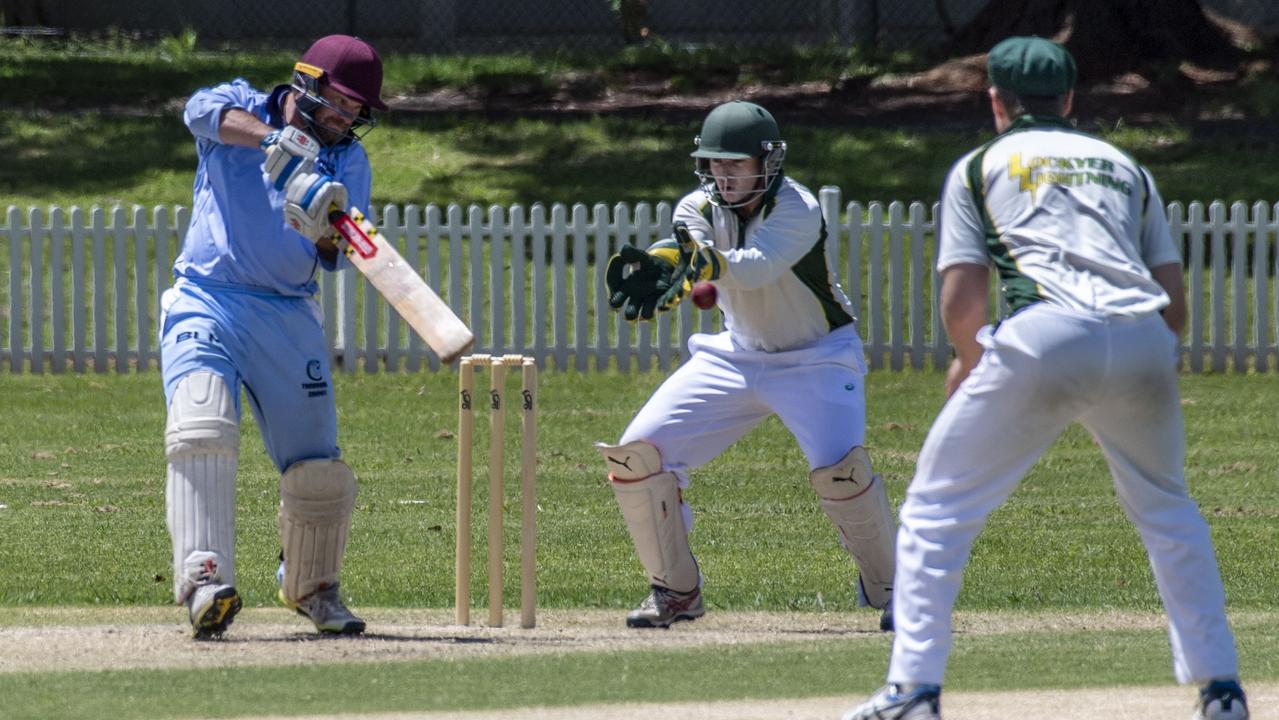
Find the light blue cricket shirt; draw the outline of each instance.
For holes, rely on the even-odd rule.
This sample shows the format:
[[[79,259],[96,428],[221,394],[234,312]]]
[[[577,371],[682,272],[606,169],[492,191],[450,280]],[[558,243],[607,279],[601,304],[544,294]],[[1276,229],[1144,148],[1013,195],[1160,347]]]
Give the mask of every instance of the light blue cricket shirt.
[[[175,278],[187,278],[215,292],[219,289],[272,293],[287,296],[312,296],[318,291],[317,270],[322,266],[330,271],[347,265],[340,255],[337,267],[320,259],[313,242],[286,225],[283,212],[285,192],[274,190],[263,167],[266,155],[261,149],[222,144],[217,135],[223,111],[230,108],[245,110],[275,128],[284,127],[281,104],[288,86],[278,86],[269,95],[253,88],[241,78],[231,82],[199,90],[188,100],[183,118],[196,139],[198,162],[194,183],[191,221],[182,252],[173,265]],[[357,141],[322,149],[316,166],[337,178],[348,190],[350,204],[368,210],[372,176],[366,152]]]

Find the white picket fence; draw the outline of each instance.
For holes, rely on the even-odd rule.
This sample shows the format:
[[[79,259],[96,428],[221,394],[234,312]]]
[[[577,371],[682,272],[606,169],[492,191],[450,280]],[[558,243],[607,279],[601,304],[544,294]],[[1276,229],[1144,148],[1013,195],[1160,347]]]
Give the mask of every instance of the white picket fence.
[[[526,354],[555,369],[668,368],[681,361],[689,334],[720,329],[720,314],[684,304],[655,323],[629,323],[607,308],[604,262],[625,241],[644,246],[670,233],[670,205],[637,205],[469,207],[387,206],[378,214],[383,232],[476,332],[476,352]],[[145,371],[158,365],[156,321],[160,295],[172,282],[171,267],[189,220],[186,208],[9,209],[0,230],[5,249],[0,258],[0,364],[12,373]],[[937,311],[939,285],[933,266],[935,206],[921,203],[843,203],[838,188],[822,188],[819,199],[828,222],[828,253],[855,308],[871,368],[941,367],[951,354]],[[1190,317],[1182,352],[1190,371],[1267,370],[1279,360],[1279,288],[1271,281],[1279,256],[1272,248],[1279,234],[1279,205],[1170,204],[1170,227],[1186,249]],[[345,371],[439,370],[440,362],[355,271],[323,275],[321,293],[334,362]]]

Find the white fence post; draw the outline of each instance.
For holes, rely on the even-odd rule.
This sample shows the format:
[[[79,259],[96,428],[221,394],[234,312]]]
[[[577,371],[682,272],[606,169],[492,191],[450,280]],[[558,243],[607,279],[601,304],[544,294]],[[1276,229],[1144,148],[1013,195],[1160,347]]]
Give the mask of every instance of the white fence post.
[[[699,311],[687,303],[654,323],[628,322],[609,308],[605,272],[608,259],[623,242],[643,248],[670,233],[671,205],[617,204],[490,207],[385,206],[380,223],[384,235],[468,323],[477,335],[476,352],[530,354],[560,370],[651,369],[668,369],[683,359],[686,341],[693,332],[717,332],[719,311]],[[47,211],[9,207],[0,226],[0,263],[7,263],[0,362],[10,373],[85,372],[91,358],[93,372],[145,371],[154,367],[161,294],[170,286],[174,239],[180,247],[190,217],[186,208],[51,208]],[[823,187],[818,195],[827,229],[827,259],[857,314],[870,368],[945,367],[951,354],[939,313],[940,280],[935,270],[936,206],[922,203],[843,203],[838,187]],[[1188,291],[1188,329],[1182,350],[1192,372],[1267,371],[1279,364],[1279,284],[1271,278],[1279,268],[1279,203],[1172,203],[1166,209],[1173,238],[1184,249]],[[362,366],[366,372],[440,370],[441,362],[357,273],[321,273],[321,296],[334,363],[348,373]]]

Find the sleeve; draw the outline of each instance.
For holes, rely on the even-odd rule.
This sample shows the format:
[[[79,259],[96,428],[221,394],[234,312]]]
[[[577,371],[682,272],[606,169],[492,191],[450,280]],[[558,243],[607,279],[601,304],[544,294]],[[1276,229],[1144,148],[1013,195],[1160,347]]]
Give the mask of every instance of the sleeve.
[[[714,245],[713,234],[713,229],[710,222],[707,218],[709,207],[709,201],[701,191],[696,191],[683,197],[677,204],[672,217],[673,222],[683,221],[689,228],[690,236],[700,244],[705,245]]]
[[[718,282],[727,287],[742,289],[755,289],[775,282],[803,258],[819,240],[822,222],[820,207],[811,195],[793,190],[780,197],[773,209],[754,232],[748,247],[728,250],[723,253],[727,267]]]
[[[1180,250],[1174,242],[1168,225],[1165,205],[1152,177],[1144,167],[1138,167],[1143,177],[1148,193],[1144,200],[1140,242],[1142,258],[1148,268],[1153,268],[1182,261]]]
[[[986,232],[984,222],[968,180],[968,165],[976,155],[975,151],[966,155],[953,165],[944,182],[936,224],[937,230],[937,272],[942,271],[953,265],[967,263],[985,265],[990,262],[985,242]]]
[[[245,81],[238,79],[232,82],[198,90],[187,101],[184,112],[184,122],[195,137],[215,143],[220,143],[219,128],[224,110],[230,108],[248,109],[251,105],[251,96],[254,91]]]

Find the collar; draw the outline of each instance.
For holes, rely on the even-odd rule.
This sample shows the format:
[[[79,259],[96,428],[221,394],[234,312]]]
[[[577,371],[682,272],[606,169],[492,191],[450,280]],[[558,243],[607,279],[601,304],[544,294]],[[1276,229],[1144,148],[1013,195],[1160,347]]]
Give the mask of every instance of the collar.
[[[292,87],[287,84],[283,84],[275,87],[271,92],[268,98],[267,102],[268,124],[277,129],[283,129],[285,122],[283,115],[283,103],[285,95]]]
[[[1068,121],[1064,117],[1052,115],[1041,115],[1023,114],[1015,119],[1004,132],[1027,129],[1034,127],[1053,127],[1070,128],[1071,126]]]
[[[778,173],[771,184],[762,195],[759,203],[745,218],[738,214],[738,218],[744,223],[749,223],[757,216],[762,214],[766,215],[771,210],[775,203],[777,195],[784,181],[784,171]]]

